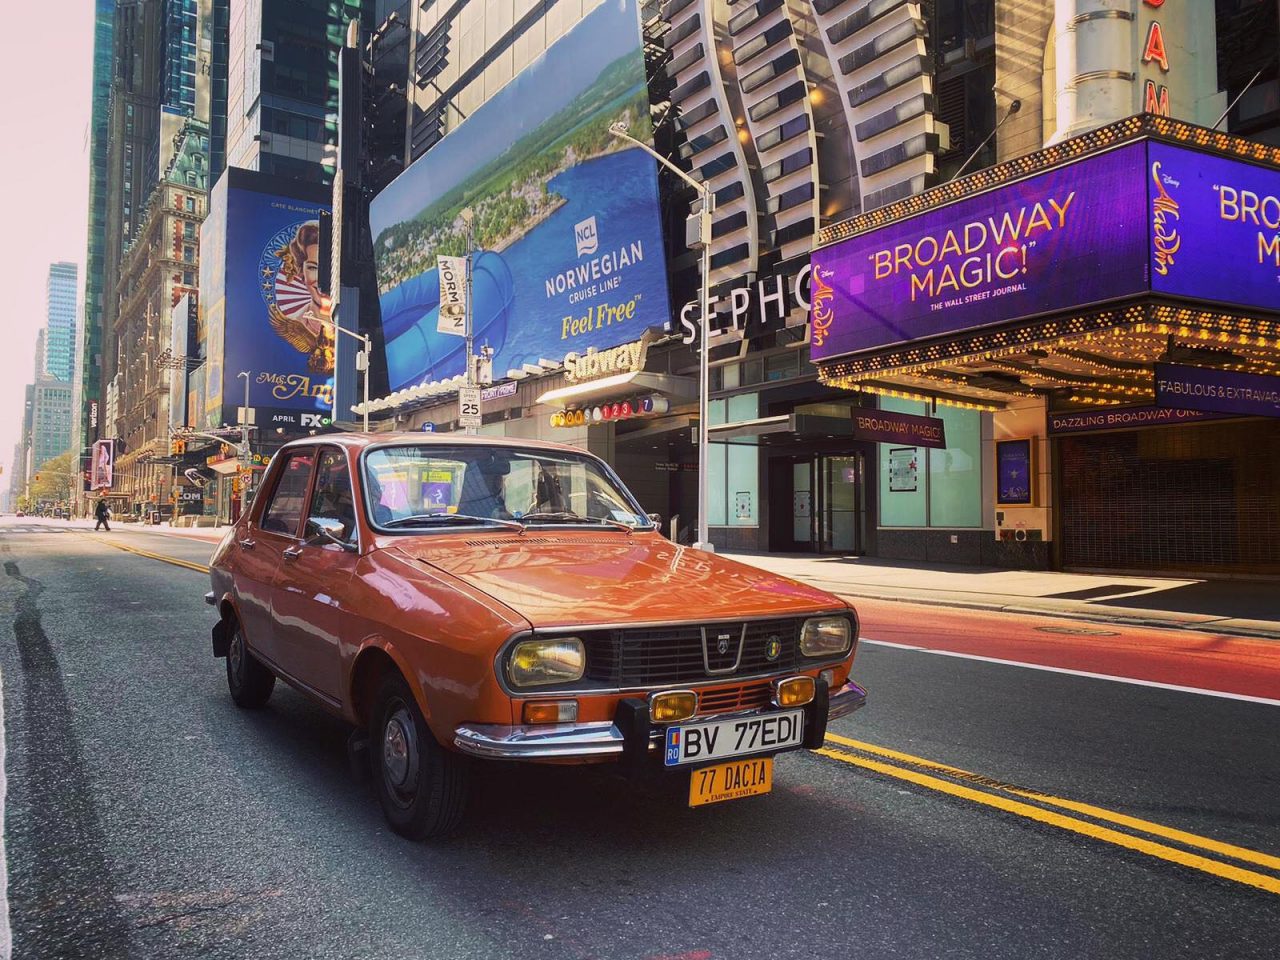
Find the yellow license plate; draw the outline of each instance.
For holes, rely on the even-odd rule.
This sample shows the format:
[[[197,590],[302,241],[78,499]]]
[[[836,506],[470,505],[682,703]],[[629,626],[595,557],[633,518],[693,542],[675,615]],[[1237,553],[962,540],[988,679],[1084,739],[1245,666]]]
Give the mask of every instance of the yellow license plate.
[[[764,794],[771,791],[773,758],[767,757],[729,762],[692,771],[689,798],[690,807]]]

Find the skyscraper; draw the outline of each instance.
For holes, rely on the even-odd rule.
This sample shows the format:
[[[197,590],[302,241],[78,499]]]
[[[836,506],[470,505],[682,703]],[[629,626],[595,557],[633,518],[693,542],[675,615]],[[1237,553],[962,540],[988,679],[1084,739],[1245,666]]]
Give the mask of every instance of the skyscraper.
[[[46,288],[46,312],[47,320],[43,371],[47,376],[70,383],[73,379],[76,332],[76,316],[78,269],[74,263],[59,262],[50,265]]]
[[[102,397],[101,370],[103,293],[107,197],[108,135],[115,0],[96,0],[91,102],[88,230],[84,304],[84,323],[79,364],[80,370],[76,406],[78,446],[92,440],[89,430],[89,406]]]
[[[226,159],[227,165],[300,180],[329,183],[333,170],[332,151],[337,141],[335,120],[338,108],[337,53],[344,43],[348,22],[354,18],[371,27],[374,4],[368,0],[320,0],[303,5],[282,0],[230,0]]]

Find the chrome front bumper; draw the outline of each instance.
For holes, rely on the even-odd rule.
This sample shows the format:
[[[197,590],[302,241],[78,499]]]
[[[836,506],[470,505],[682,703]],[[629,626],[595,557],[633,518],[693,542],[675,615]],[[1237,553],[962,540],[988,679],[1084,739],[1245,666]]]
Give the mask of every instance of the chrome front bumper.
[[[461,725],[455,731],[454,746],[465,754],[491,759],[524,760],[596,760],[623,755],[626,738],[616,723],[605,721],[551,725],[495,725],[487,724]],[[851,681],[829,695],[828,721],[849,715],[865,705],[866,691]],[[650,752],[659,751],[664,740],[662,728],[655,728],[649,733],[648,748]]]

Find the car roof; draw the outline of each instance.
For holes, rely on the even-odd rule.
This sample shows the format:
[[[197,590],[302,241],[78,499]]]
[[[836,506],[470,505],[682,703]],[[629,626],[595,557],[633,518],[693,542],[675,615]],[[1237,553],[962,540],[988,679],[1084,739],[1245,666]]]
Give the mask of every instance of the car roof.
[[[366,432],[358,431],[326,434],[298,438],[285,444],[281,450],[321,443],[335,444],[358,453],[367,447],[399,444],[419,446],[463,446],[468,445],[561,451],[592,456],[588,451],[572,445],[541,440],[489,436],[478,436],[457,432]]]

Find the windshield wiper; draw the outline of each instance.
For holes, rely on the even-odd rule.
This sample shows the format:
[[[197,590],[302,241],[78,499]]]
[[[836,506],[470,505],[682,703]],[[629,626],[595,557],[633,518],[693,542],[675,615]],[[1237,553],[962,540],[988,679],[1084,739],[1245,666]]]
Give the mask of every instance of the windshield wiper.
[[[384,528],[390,528],[398,526],[426,526],[442,522],[453,522],[457,521],[498,525],[509,528],[524,531],[524,525],[516,521],[490,517],[483,517],[453,513],[440,513],[438,514],[422,514],[396,518],[380,524]]]
[[[520,518],[521,522],[526,524],[530,521],[545,521],[555,523],[568,523],[572,524],[583,523],[612,526],[624,530],[629,533],[634,532],[634,526],[609,518],[581,516],[570,511],[558,511],[556,512],[541,512],[525,514]]]

